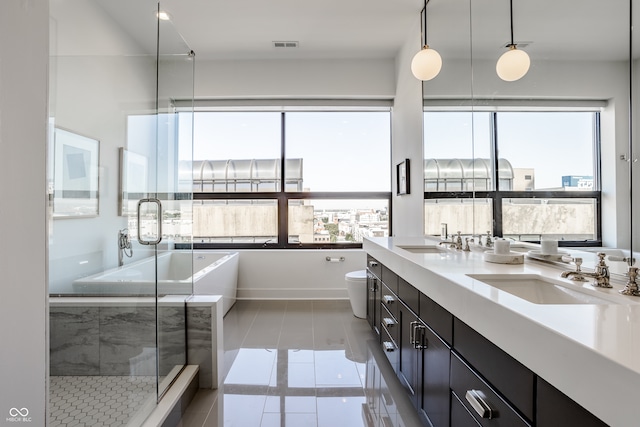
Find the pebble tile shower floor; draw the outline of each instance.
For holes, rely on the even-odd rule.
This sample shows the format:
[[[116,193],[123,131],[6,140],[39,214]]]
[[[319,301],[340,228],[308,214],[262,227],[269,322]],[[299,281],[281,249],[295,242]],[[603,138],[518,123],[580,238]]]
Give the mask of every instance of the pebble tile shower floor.
[[[145,401],[155,396],[156,391],[155,376],[51,376],[50,381],[50,425],[55,427],[110,426],[121,426],[126,424]]]

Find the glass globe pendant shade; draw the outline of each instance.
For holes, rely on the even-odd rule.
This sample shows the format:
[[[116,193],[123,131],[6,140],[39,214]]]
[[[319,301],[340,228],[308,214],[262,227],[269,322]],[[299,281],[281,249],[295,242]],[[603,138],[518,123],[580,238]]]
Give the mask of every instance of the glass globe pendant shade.
[[[527,53],[522,50],[518,50],[515,45],[511,45],[509,50],[500,57],[496,65],[496,71],[498,75],[502,80],[510,82],[518,80],[524,76],[528,72],[530,65],[530,59]]]
[[[442,65],[442,59],[440,55],[436,50],[432,49],[426,44],[412,59],[411,68],[412,73],[417,79],[425,81],[435,78],[440,72]]]

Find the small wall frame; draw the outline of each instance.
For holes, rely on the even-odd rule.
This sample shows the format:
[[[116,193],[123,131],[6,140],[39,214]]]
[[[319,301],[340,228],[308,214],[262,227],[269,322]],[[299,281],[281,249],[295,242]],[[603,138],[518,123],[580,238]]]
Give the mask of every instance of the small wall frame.
[[[405,160],[396,165],[396,180],[397,188],[396,195],[403,195],[410,194],[410,159],[405,159]]]
[[[99,141],[95,139],[72,132],[68,130],[56,127],[54,131],[53,198],[53,218],[69,218],[92,217],[99,216]]]

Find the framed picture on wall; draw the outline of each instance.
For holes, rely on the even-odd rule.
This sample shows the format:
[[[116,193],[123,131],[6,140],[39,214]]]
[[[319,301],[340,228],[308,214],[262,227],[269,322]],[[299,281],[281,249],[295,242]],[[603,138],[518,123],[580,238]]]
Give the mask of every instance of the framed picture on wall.
[[[99,140],[84,136],[62,128],[55,128],[54,135],[53,196],[53,218],[96,217],[99,212]]]
[[[409,176],[410,170],[410,161],[408,158],[396,165],[396,171],[397,195],[401,195],[410,194],[410,180]]]

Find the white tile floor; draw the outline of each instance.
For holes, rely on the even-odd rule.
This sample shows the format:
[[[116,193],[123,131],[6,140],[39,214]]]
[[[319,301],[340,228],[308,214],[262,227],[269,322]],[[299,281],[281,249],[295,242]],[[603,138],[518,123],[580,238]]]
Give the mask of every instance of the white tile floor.
[[[419,425],[416,414],[385,359],[375,336],[364,319],[354,318],[348,301],[239,301],[224,319],[225,370],[226,376],[223,387],[218,390],[200,390],[179,424],[184,427],[269,427],[274,426],[333,427],[337,426],[354,427],[411,427]]]

